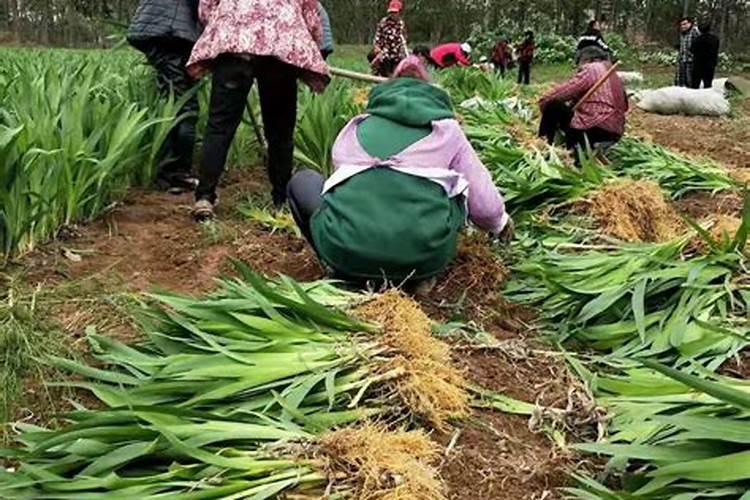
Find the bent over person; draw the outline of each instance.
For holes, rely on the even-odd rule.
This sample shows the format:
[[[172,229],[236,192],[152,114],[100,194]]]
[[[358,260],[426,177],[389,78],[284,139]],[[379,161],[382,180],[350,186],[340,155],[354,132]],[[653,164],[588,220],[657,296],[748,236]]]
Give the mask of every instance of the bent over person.
[[[178,112],[179,119],[167,138],[163,152],[165,157],[157,175],[157,187],[176,194],[194,189],[197,183],[192,174],[193,153],[199,109],[198,95],[192,90],[196,84],[185,69],[195,42],[200,35],[202,29],[198,19],[198,0],[141,0],[128,31],[127,38],[130,44],[145,54],[149,63],[156,71],[157,84],[161,92],[167,93],[172,92],[177,100],[189,92],[194,92]]]
[[[206,27],[196,44],[187,68],[195,77],[211,71],[213,75],[208,122],[205,134],[193,216],[199,221],[212,218],[217,200],[217,189],[225,168],[228,152],[243,115],[252,85],[257,79],[265,135],[268,145],[268,170],[274,204],[280,207],[286,200],[286,188],[292,172],[297,105],[297,78],[301,79],[315,91],[322,91],[329,81],[328,70],[320,51],[321,27],[317,0],[200,0],[200,17]]]
[[[573,78],[553,88],[542,97],[539,102],[542,113],[539,135],[553,144],[558,134],[562,134],[567,147],[572,150],[603,143],[614,143],[620,140],[625,131],[626,113],[629,109],[628,100],[623,82],[616,73],[612,73],[604,83],[584,101],[580,101],[601,79],[612,68],[608,53],[595,47],[589,47],[581,50],[579,70]],[[576,103],[578,107],[574,110]]]
[[[458,235],[468,218],[479,227],[493,234],[511,235],[512,227],[503,199],[456,120],[449,96],[444,91],[429,83],[427,71],[417,56],[410,56],[396,68],[395,78],[372,89],[365,115],[356,117],[342,130],[333,147],[334,174],[327,181],[317,172],[306,170],[297,173],[289,184],[289,200],[295,220],[323,263],[339,278],[358,283],[383,279],[395,283],[428,281],[442,273],[456,255]]]

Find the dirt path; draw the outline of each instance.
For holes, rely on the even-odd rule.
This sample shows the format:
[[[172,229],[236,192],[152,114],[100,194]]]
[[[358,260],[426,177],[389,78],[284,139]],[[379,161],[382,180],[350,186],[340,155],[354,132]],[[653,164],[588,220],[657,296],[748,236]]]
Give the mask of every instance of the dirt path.
[[[684,116],[665,116],[643,112],[637,108],[629,114],[629,130],[634,134],[648,138],[655,142],[685,154],[710,158],[733,168],[750,169],[750,99],[745,99],[734,112],[739,116],[732,118],[690,117]]]
[[[214,278],[231,271],[230,258],[240,259],[256,270],[271,276],[282,273],[302,281],[321,278],[324,274],[306,243],[292,234],[271,234],[268,230],[237,215],[235,207],[246,195],[265,190],[262,184],[233,180],[224,188],[220,222],[207,228],[194,224],[189,217],[190,196],[175,197],[166,194],[136,190],[106,216],[90,224],[66,231],[65,238],[45,246],[23,261],[29,287],[63,287],[71,283],[80,283],[71,299],[62,301],[52,309],[73,343],[85,350],[85,329],[95,324],[99,331],[127,341],[137,337],[137,327],[101,294],[165,289],[196,295],[211,289]],[[465,250],[436,293],[423,304],[437,318],[448,319],[459,310],[470,320],[485,320],[496,337],[506,340],[505,348],[484,349],[471,347],[457,339],[456,361],[470,374],[473,382],[491,390],[533,402],[564,406],[569,381],[562,363],[555,359],[533,353],[524,331],[524,320],[507,313],[498,318],[495,292],[507,273],[488,250],[479,255]],[[559,498],[555,489],[565,484],[572,457],[556,447],[546,433],[529,429],[528,418],[483,410],[459,426],[460,433],[435,437],[446,446],[453,442],[441,469],[454,500],[470,498],[478,500],[534,500]],[[471,275],[471,266],[483,271]],[[35,390],[32,382],[27,391]]]

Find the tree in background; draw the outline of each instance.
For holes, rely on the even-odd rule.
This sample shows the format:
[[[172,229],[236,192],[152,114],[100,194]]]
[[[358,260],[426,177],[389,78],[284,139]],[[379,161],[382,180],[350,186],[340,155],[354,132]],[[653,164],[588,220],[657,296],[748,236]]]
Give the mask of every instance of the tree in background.
[[[750,0],[470,0],[456,1],[434,0],[404,0],[411,41],[433,43],[462,40],[478,30],[520,33],[529,28],[543,34],[578,35],[593,16],[603,20],[607,31],[619,33],[638,43],[652,43],[657,46],[672,47],[678,38],[677,19],[686,11],[700,20],[711,22],[724,47],[733,52],[747,52],[750,48]],[[62,46],[107,46],[107,36],[127,24],[138,0],[0,0],[0,40],[12,39],[22,43]],[[375,27],[385,8],[386,0],[322,0],[330,13],[339,43],[370,44]]]

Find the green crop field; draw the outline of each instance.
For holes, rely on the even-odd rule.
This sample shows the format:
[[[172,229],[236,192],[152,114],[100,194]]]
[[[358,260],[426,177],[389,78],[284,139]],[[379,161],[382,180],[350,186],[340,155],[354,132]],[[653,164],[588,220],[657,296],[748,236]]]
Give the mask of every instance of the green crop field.
[[[5,444],[0,471],[0,499],[160,498],[373,498],[426,500],[449,498],[439,469],[461,438],[462,424],[492,429],[500,447],[499,430],[481,421],[489,411],[530,420],[554,454],[567,457],[565,484],[537,497],[589,500],[750,500],[750,382],[747,378],[750,302],[747,248],[750,231],[750,204],[741,181],[724,166],[708,159],[687,157],[640,138],[626,137],[603,162],[591,151],[576,168],[568,152],[535,140],[535,102],[541,89],[571,73],[568,64],[539,64],[533,88],[518,88],[513,81],[472,67],[436,74],[436,82],[450,93],[465,131],[505,197],[516,224],[516,238],[508,248],[492,246],[493,256],[510,270],[491,295],[527,312],[522,328],[576,378],[567,401],[554,406],[474,381],[467,348],[489,353],[507,348],[460,304],[439,304],[451,314],[429,319],[416,303],[399,293],[372,294],[347,290],[336,283],[262,276],[238,259],[215,285],[180,293],[160,290],[147,293],[83,291],[65,276],[46,289],[24,278],[45,265],[45,246],[106,213],[133,188],[150,186],[179,103],[158,93],[141,56],[130,50],[96,51],[0,49],[0,241],[5,289],[0,290],[0,367]],[[295,151],[299,165],[331,173],[331,146],[343,126],[364,108],[365,85],[337,80],[319,97],[302,88]],[[85,325],[73,342],[52,312],[67,304],[77,310],[123,311],[138,333],[137,341],[117,340],[96,325]],[[282,214],[269,212],[248,194],[231,217],[285,233],[285,249],[302,245]],[[244,176],[257,176],[261,153],[248,119],[238,132],[229,163]],[[738,199],[735,214],[712,218],[682,217],[674,207],[716,195]],[[366,47],[343,46],[332,56],[331,65],[367,72]],[[31,394],[54,407],[53,415],[23,415]],[[27,389],[33,384],[78,401],[69,404]],[[647,84],[667,83],[672,71],[667,68],[649,77]],[[207,83],[198,90],[203,108],[199,129],[205,126]],[[441,332],[459,329],[466,338],[446,340]],[[221,226],[204,228],[221,244]],[[472,498],[472,492],[450,491],[450,498]],[[256,98],[251,96],[247,112],[258,114]]]

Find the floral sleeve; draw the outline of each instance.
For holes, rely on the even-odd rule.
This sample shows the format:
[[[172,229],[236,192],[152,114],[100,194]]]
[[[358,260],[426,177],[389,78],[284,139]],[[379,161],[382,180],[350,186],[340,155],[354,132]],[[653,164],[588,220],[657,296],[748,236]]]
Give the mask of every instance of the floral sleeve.
[[[199,7],[199,19],[202,24],[207,25],[213,11],[217,8],[221,0],[200,0]]]
[[[321,19],[319,13],[318,4],[318,0],[300,0],[303,16],[308,29],[316,43],[320,44],[322,37],[322,28]]]

